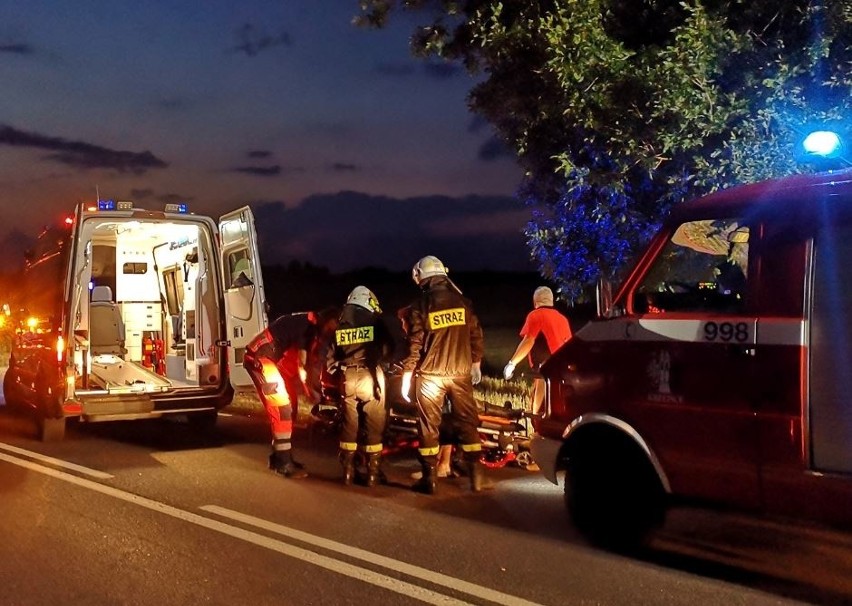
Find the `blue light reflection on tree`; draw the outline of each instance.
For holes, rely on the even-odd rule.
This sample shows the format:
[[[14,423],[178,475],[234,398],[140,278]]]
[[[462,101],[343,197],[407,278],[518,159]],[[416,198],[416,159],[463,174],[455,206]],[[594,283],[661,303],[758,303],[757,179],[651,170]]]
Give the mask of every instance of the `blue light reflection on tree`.
[[[632,261],[639,250],[650,240],[673,205],[683,200],[687,191],[687,177],[682,178],[678,186],[656,183],[648,173],[634,175],[625,183],[613,187],[602,180],[596,184],[593,171],[576,167],[568,174],[557,200],[545,203],[536,192],[534,184],[528,183],[520,189],[518,196],[531,211],[531,219],[525,231],[532,258],[543,276],[556,284],[563,298],[571,302],[581,302],[590,299],[592,287],[599,277],[613,279]],[[605,167],[607,159],[593,163]]]

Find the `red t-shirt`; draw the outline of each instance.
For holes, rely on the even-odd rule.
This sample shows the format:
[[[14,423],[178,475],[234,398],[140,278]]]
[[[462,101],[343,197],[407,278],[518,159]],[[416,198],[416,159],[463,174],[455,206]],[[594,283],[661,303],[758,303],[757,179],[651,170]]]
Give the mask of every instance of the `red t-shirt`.
[[[563,344],[571,338],[572,334],[568,319],[553,307],[541,306],[531,311],[527,316],[523,327],[520,332],[520,337],[529,337],[535,339],[535,343],[529,354],[529,362],[531,367],[535,368],[542,363]]]

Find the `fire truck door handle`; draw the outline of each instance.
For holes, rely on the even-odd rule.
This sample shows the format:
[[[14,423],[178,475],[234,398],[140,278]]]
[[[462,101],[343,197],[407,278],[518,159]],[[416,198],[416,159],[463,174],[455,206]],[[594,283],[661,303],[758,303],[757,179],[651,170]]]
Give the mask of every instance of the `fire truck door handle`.
[[[744,347],[740,345],[729,345],[728,350],[731,355],[746,356],[750,357],[755,356],[756,351],[754,347]]]

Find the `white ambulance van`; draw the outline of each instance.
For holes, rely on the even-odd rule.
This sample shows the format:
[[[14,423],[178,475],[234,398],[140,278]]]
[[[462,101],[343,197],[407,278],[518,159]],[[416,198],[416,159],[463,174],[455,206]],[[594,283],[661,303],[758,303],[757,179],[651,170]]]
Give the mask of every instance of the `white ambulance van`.
[[[81,204],[61,225],[44,229],[27,259],[18,297],[23,310],[3,387],[7,406],[35,410],[41,440],[63,439],[67,419],[76,417],[83,421],[133,420],[183,414],[194,426],[209,426],[215,423],[218,410],[230,403],[235,390],[254,390],[251,380],[241,363],[246,343],[267,326],[266,306],[253,217],[247,206],[215,220],[187,212],[185,204],[169,204],[161,211],[137,209],[128,201],[101,200],[94,204]]]

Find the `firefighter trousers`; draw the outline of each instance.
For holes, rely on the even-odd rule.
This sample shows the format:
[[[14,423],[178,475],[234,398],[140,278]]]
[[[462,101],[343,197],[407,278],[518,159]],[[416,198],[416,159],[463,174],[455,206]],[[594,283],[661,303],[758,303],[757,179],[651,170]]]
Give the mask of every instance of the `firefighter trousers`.
[[[381,453],[382,443],[387,417],[383,401],[384,379],[381,368],[371,369],[365,366],[348,366],[343,369],[341,382],[343,420],[339,436],[339,446],[341,451],[354,451],[359,449],[368,454]]]
[[[430,375],[418,375],[415,379],[415,390],[418,412],[418,426],[420,442],[418,452],[422,463],[432,466],[436,462],[440,447],[439,438],[445,400],[448,396],[451,403],[448,420],[467,461],[477,461],[481,453],[481,441],[478,431],[479,417],[470,376],[460,377],[450,377]]]

